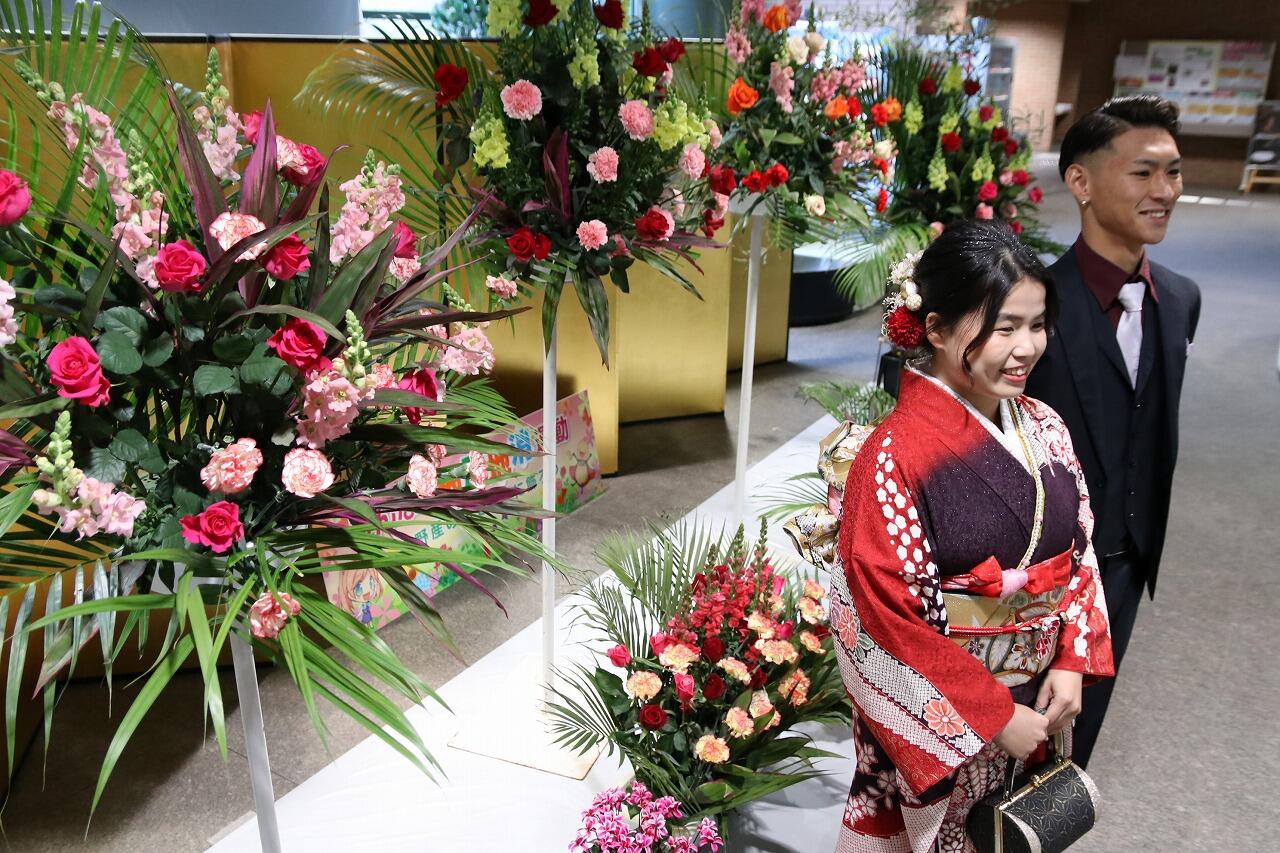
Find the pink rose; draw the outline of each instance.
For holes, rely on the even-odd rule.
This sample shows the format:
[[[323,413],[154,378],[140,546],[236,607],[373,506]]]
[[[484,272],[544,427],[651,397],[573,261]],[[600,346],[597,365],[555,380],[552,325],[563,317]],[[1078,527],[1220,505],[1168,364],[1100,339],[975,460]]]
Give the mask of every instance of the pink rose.
[[[531,119],[540,113],[542,109],[542,96],[538,86],[526,80],[519,80],[514,83],[504,87],[501,91],[500,96],[506,115],[514,119],[524,121]]]
[[[236,494],[248,488],[257,470],[263,463],[263,455],[252,438],[241,438],[225,448],[213,452],[208,463],[200,472],[201,481],[210,492],[219,492],[226,495]]]
[[[995,199],[998,194],[998,188],[995,182],[989,181],[985,181],[978,190],[977,197],[979,201],[989,201]]]
[[[508,299],[514,297],[518,291],[518,283],[503,276],[493,276],[491,275],[486,277],[485,285],[492,292],[499,297]]]
[[[612,664],[620,668],[624,668],[631,662],[632,657],[625,645],[617,644],[606,652],[607,656]]]
[[[0,226],[7,227],[17,222],[26,214],[31,204],[31,197],[27,183],[12,172],[0,168]]]
[[[614,148],[607,146],[603,146],[590,154],[586,168],[590,176],[595,182],[602,183],[616,181],[618,174],[619,156]]]
[[[594,219],[580,223],[576,230],[576,235],[581,246],[588,251],[592,251],[605,245],[609,240],[607,228],[602,221]]]
[[[263,115],[261,111],[255,111],[241,116],[246,141],[251,145],[255,145],[259,134]]]
[[[419,497],[425,498],[433,496],[436,491],[438,482],[436,465],[430,459],[419,454],[415,454],[411,458],[406,478],[406,483],[412,492]]]
[[[695,691],[695,682],[693,677],[687,674],[677,673],[673,675],[676,695],[683,706],[691,706]]]
[[[443,399],[443,389],[437,378],[434,370],[430,368],[421,368],[405,376],[398,382],[397,387],[402,390],[413,392],[429,399],[439,401]],[[404,407],[403,412],[412,425],[419,425],[424,415],[434,414],[434,410],[416,407]]]
[[[54,346],[49,355],[48,362],[52,383],[57,386],[59,397],[80,401],[91,407],[97,407],[110,401],[110,383],[102,372],[100,359],[87,339],[75,335]]]
[[[675,641],[669,634],[662,632],[657,632],[650,637],[650,645],[652,650],[655,655],[661,655],[663,651]]]
[[[278,280],[290,280],[299,273],[310,268],[309,250],[305,243],[295,235],[289,235],[278,242],[267,252],[262,262],[264,267],[271,276]]]
[[[200,278],[207,268],[207,261],[188,240],[179,240],[163,246],[158,250],[151,269],[160,288],[167,292],[189,292],[198,293],[200,289]]]
[[[1028,192],[1028,199],[1034,204],[1039,204],[1043,199],[1043,192],[1039,186],[1033,186]]]
[[[285,180],[297,187],[303,187],[314,183],[320,176],[326,164],[326,158],[313,146],[303,143],[294,143],[297,155],[292,162],[281,169],[281,173]]]
[[[230,549],[233,543],[244,537],[245,531],[239,517],[239,509],[237,505],[228,501],[220,501],[209,506],[200,514],[183,516],[180,521],[183,536],[189,543],[207,546],[216,553],[223,553]]]
[[[335,478],[329,461],[323,453],[315,449],[294,448],[287,453],[284,460],[281,479],[286,491],[302,498],[311,498],[324,491],[332,485]]]
[[[394,228],[394,238],[395,248],[392,257],[404,259],[417,259],[416,243],[417,237],[410,227],[403,222],[397,221]]]
[[[945,227],[941,221],[932,221],[929,226],[934,237],[940,236],[945,231]]]
[[[1015,219],[1018,215],[1018,208],[1011,202],[1006,202],[1000,209],[1001,216],[1006,219]]]
[[[279,358],[305,374],[321,366],[327,338],[323,330],[312,322],[298,318],[291,318],[266,341],[268,347],[273,348]]]
[[[1005,170],[1000,173],[998,178],[1000,185],[1007,187],[1013,185],[1013,174],[1010,170]]]
[[[301,609],[300,603],[287,593],[279,593],[275,596],[268,590],[251,606],[249,611],[251,632],[253,636],[262,639],[275,639],[289,618],[298,615]]]
[[[209,227],[210,235],[225,252],[240,241],[265,230],[266,226],[261,220],[249,214],[225,212],[218,215]],[[267,250],[267,243],[261,242],[243,251],[238,258],[239,262],[256,259]]]
[[[994,210],[991,205],[981,203],[976,206],[975,215],[978,220],[991,220],[994,215]]]

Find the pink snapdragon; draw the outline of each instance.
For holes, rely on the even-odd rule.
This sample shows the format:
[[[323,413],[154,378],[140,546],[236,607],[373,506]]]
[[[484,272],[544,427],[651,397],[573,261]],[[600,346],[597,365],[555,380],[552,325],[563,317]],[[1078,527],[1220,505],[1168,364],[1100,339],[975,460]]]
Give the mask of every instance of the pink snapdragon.
[[[348,433],[352,424],[359,414],[361,403],[372,396],[377,387],[367,377],[361,386],[356,385],[335,370],[331,369],[311,375],[303,389],[302,416],[298,419],[297,430],[300,442],[313,449],[319,448],[329,441],[339,438]]]
[[[607,226],[600,220],[594,219],[580,223],[575,232],[580,245],[588,251],[592,251],[605,245],[609,240]]]
[[[490,275],[486,277],[485,286],[497,296],[501,298],[508,299],[514,297],[518,292],[518,283],[503,276],[496,276]]]
[[[492,345],[486,334],[480,327],[466,327],[457,334],[449,338],[450,346],[445,348],[440,361],[442,367],[463,375],[475,375],[492,371],[496,362]]]
[[[792,93],[794,86],[794,68],[787,64],[775,62],[771,63],[769,85],[776,98],[780,109],[785,113],[791,113],[793,109]]]
[[[301,604],[288,593],[274,593],[267,591],[262,594],[250,608],[249,613],[251,635],[260,639],[275,639],[290,617],[296,617],[300,612]]]
[[[18,325],[14,315],[14,309],[11,303],[16,297],[16,292],[10,282],[0,278],[0,349],[15,342],[18,330]]]
[[[136,260],[154,246],[162,242],[169,223],[169,217],[164,211],[165,196],[158,191],[150,194],[147,207],[143,208],[139,199],[130,197],[129,203],[118,211],[119,221],[113,226],[111,234],[113,240],[119,241],[121,253],[132,260]],[[152,279],[148,282],[156,287],[156,282]]]
[[[765,0],[743,0],[740,12],[739,23],[745,25],[753,21],[757,23],[763,23],[765,11]]]
[[[742,64],[752,52],[752,45],[745,33],[741,30],[736,28],[730,28],[725,37],[724,48],[729,57],[737,64]]]
[[[199,105],[193,112],[193,117],[197,125],[197,138],[201,143],[203,152],[215,176],[222,180],[237,182],[241,177],[234,167],[234,162],[240,151],[239,134],[246,130],[240,118],[230,107],[226,107],[220,116],[215,116],[207,106]]]
[[[398,170],[380,161],[375,163],[368,159],[360,173],[340,186],[346,197],[338,220],[334,225],[330,250],[330,259],[334,264],[362,250],[390,225],[392,216],[404,206],[405,198]]]
[[[506,115],[516,120],[527,121],[538,115],[542,110],[543,102],[541,90],[534,84],[522,79],[504,87],[501,91],[500,96]]]
[[[65,505],[57,493],[41,489],[31,497],[41,513],[57,513],[59,530],[65,534],[75,533],[78,540],[104,533],[126,537],[132,536],[134,523],[146,508],[145,502],[115,489],[113,484],[87,476],[82,478],[70,496],[73,505]]]
[[[224,448],[213,452],[209,461],[200,473],[201,481],[208,490],[226,495],[236,494],[245,490],[250,486],[254,476],[264,460],[262,452],[257,448],[256,440],[249,438],[241,438]]]
[[[862,88],[866,80],[866,73],[865,66],[853,59],[848,59],[836,72],[838,85],[851,94]]]
[[[641,141],[646,139],[653,133],[654,125],[654,115],[645,102],[640,100],[630,100],[623,103],[619,109],[619,115],[625,131],[632,140]]]
[[[723,141],[723,135],[717,123],[711,117],[704,120],[703,125],[709,134],[710,146],[712,149],[719,148]]]
[[[707,164],[706,155],[696,143],[687,143],[683,150],[679,162],[682,172],[691,179],[696,180],[701,178]]]
[[[50,106],[48,115],[62,126],[66,148],[74,152],[80,144],[81,134],[87,132],[89,140],[86,146],[89,156],[83,167],[80,183],[91,191],[97,184],[99,167],[105,176],[109,193],[117,208],[127,207],[133,197],[125,187],[129,177],[128,158],[115,134],[108,116],[84,102],[82,94],[77,93],[71,96],[70,103],[55,100]]]
[[[814,100],[823,103],[830,101],[836,95],[841,81],[839,69],[828,72],[822,70],[814,75],[811,85],[811,93]]]
[[[612,182],[616,181],[618,174],[619,156],[616,150],[608,146],[604,146],[589,154],[586,168],[591,178],[598,183]]]

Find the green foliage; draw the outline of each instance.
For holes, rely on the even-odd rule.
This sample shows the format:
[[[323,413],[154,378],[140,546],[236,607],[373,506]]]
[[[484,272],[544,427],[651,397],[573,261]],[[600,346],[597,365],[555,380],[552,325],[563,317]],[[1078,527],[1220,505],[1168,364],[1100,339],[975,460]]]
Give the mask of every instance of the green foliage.
[[[851,421],[858,424],[874,426],[884,419],[892,409],[896,402],[892,395],[874,383],[854,384],[832,381],[828,382],[802,383],[799,389],[799,395],[818,404],[838,421]]]

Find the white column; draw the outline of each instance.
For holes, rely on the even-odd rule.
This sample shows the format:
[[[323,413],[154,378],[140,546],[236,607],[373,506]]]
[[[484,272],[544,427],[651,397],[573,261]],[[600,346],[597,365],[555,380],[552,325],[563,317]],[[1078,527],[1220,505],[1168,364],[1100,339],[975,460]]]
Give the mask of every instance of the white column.
[[[762,261],[763,215],[754,211],[751,216],[745,321],[738,425],[737,432],[737,453],[734,486],[734,512],[739,523],[746,523],[746,477],[750,431],[753,381],[760,277]]]
[[[229,633],[240,712],[244,729],[251,785],[261,844],[262,853],[281,853],[282,849],[280,838],[255,664],[251,644],[240,637],[236,630]]]
[[[556,422],[557,418],[557,361],[556,330],[553,325],[550,341],[546,342],[542,388],[543,440],[542,488],[542,508],[550,512],[556,512],[557,450]],[[552,688],[554,673],[556,575],[554,567],[544,560],[541,567],[542,597],[542,683],[544,687],[544,699],[549,702],[553,699]],[[554,553],[556,520],[552,516],[541,520],[541,543],[548,554]]]

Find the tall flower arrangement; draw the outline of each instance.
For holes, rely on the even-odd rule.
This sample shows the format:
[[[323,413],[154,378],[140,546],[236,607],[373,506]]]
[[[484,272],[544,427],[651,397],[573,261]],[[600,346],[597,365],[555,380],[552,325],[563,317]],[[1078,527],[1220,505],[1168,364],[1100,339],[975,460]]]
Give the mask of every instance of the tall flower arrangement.
[[[794,727],[803,721],[848,721],[850,713],[825,625],[826,591],[813,580],[788,577],[776,569],[765,554],[763,538],[752,548],[740,530],[728,547],[702,532],[660,533],[644,544],[622,538],[607,544],[600,557],[611,572],[607,582],[589,587],[580,617],[609,647],[599,667],[581,667],[552,710],[560,741],[582,750],[599,743],[625,757],[649,791],[681,800],[696,818],[718,816],[816,774],[809,760],[819,754]]]
[[[0,236],[7,268],[0,290],[0,569],[25,594],[14,633],[10,672],[21,672],[26,634],[43,629],[47,691],[91,635],[86,618],[101,632],[106,670],[152,611],[172,611],[171,633],[119,728],[100,773],[95,808],[120,751],[177,668],[194,657],[205,678],[205,709],[225,756],[225,725],[216,664],[233,630],[287,668],[319,730],[318,698],[330,701],[428,772],[431,760],[420,737],[383,689],[415,702],[432,693],[368,628],[335,607],[310,582],[322,571],[376,571],[429,626],[439,619],[410,578],[414,566],[441,563],[477,585],[476,573],[506,570],[516,551],[540,554],[539,543],[503,522],[520,490],[489,484],[485,455],[505,447],[474,437],[514,418],[478,375],[493,367],[482,315],[471,311],[448,286],[443,262],[462,231],[428,252],[396,216],[404,198],[394,166],[371,160],[341,187],[346,202],[331,225],[325,183],[328,159],[310,145],[277,134],[270,108],[245,116],[234,111],[211,56],[207,87],[187,103],[167,89],[179,176],[163,175],[141,146],[122,140],[110,107],[22,62],[22,76],[46,113],[31,120],[53,130],[73,160],[66,178],[39,185],[39,172],[0,171]],[[482,557],[429,548],[381,517],[409,513],[462,528],[482,546]],[[62,608],[60,573],[72,567],[92,574],[92,596]],[[44,615],[30,612],[35,588],[53,583]],[[74,212],[85,210],[115,224],[103,233]]]
[[[627,13],[619,0],[594,5],[588,0],[497,0],[489,5],[488,31],[499,38],[495,73],[484,82],[470,136],[476,173],[487,182],[475,191],[485,197],[483,230],[477,242],[502,278],[544,290],[543,329],[549,342],[562,289],[568,276],[586,313],[602,356],[607,353],[609,318],[603,279],[608,276],[624,293],[629,287],[628,270],[635,261],[646,263],[695,292],[675,263],[696,258],[694,249],[716,245],[710,239],[723,222],[727,199],[716,204],[708,189],[708,175],[718,154],[720,131],[703,107],[679,98],[669,86],[686,50],[680,40],[658,38],[649,24],[647,4],[641,21],[628,32]]]
[[[807,32],[794,30],[802,14],[801,0],[785,0],[768,6],[765,0],[740,0],[725,38],[725,50],[733,66],[733,79],[727,91],[724,108],[731,120],[725,143],[733,169],[713,176],[713,188],[724,193],[736,189],[752,203],[766,200],[777,232],[793,241],[821,239],[867,221],[864,207],[874,204],[888,178],[887,170],[878,169],[870,128],[899,120],[902,108],[892,97],[875,103],[867,94],[865,65],[854,59],[835,63],[811,8]]]

